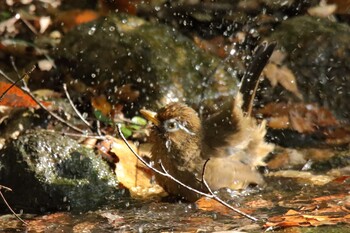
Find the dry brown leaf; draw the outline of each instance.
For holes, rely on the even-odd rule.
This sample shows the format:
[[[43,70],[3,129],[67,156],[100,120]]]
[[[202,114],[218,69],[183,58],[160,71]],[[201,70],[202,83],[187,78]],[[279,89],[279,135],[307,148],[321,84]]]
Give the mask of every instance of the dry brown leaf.
[[[270,128],[277,129],[285,129],[290,128],[290,124],[289,117],[287,116],[282,116],[278,117],[273,117],[269,119],[268,120],[267,126]]]
[[[116,93],[116,99],[122,100],[128,102],[132,102],[137,101],[140,95],[140,91],[134,88],[132,84],[126,84],[124,85],[118,88],[118,89]]]
[[[223,37],[222,36],[218,36],[213,38],[209,40],[206,40],[196,36],[194,37],[194,41],[198,47],[202,49],[218,56],[222,58],[224,58],[227,56],[227,52],[225,49],[225,42]]]
[[[350,12],[350,0],[326,0],[327,4],[336,4],[337,6],[336,13],[339,14],[349,14]]]
[[[89,22],[96,19],[100,16],[100,13],[92,10],[87,10],[73,9],[75,10],[63,11],[60,12],[56,15],[55,24],[59,25],[63,25],[64,29],[64,30],[68,31],[72,29],[74,27],[81,24]]]
[[[321,4],[318,6],[312,7],[307,10],[310,15],[313,16],[323,18],[327,17],[335,13],[336,9],[337,9],[337,5],[335,4]]]
[[[203,197],[196,201],[196,203],[197,207],[202,210],[207,211],[215,211],[220,213],[224,215],[226,215],[230,213],[229,209],[216,201],[212,199],[204,197]]]
[[[265,76],[267,77],[273,87],[274,87],[278,84],[279,84],[287,90],[294,94],[294,95],[300,99],[302,99],[302,96],[298,89],[295,76],[294,75],[290,69],[285,66],[279,66],[273,63],[268,63],[270,64],[267,64],[263,71]]]
[[[149,170],[140,164],[140,162],[121,139],[112,138],[113,141],[111,145],[111,152],[117,155],[119,161],[116,165],[116,172],[118,181],[125,187],[129,190],[132,197],[137,198],[145,199],[158,196],[159,197],[164,196],[165,194],[164,190],[159,186],[151,182],[152,175]],[[130,142],[130,144],[136,152],[137,148]]]
[[[268,160],[267,166],[268,168],[273,170],[282,168],[288,165],[289,165],[289,155],[286,150],[282,152],[277,154],[269,162]]]
[[[272,54],[270,60],[269,60],[270,62],[275,64],[278,65],[282,65],[284,60],[285,60],[286,56],[287,56],[285,52],[281,51],[283,50],[276,49]]]
[[[313,174],[310,172],[301,171],[291,170],[284,170],[282,171],[272,172],[268,174],[267,175],[267,176],[274,177],[280,177],[291,178],[299,180],[303,183],[307,182],[312,184],[315,185],[324,185],[332,181],[333,179],[334,178],[326,175],[317,175]]]
[[[267,120],[267,124],[270,128],[277,129],[292,129],[300,133],[307,133],[320,132],[324,134],[330,142],[346,142],[350,137],[350,126],[348,130],[346,125],[341,127],[339,122],[333,114],[327,109],[314,104],[292,103],[269,103],[262,108],[257,111],[257,114],[261,114]]]
[[[314,132],[315,126],[314,122],[310,119],[305,119],[305,116],[301,115],[299,111],[298,113],[296,110],[291,110],[289,114],[289,116],[291,128],[295,130],[300,133],[309,133]]]
[[[198,208],[204,211],[214,211],[219,213],[223,215],[232,215],[233,219],[234,218],[242,217],[237,215],[232,211],[231,210],[220,203],[212,199],[204,197],[201,197],[200,199],[196,201],[196,204]],[[243,209],[241,208],[239,209],[248,214],[249,214],[254,210],[251,208]]]
[[[247,202],[246,201],[245,206],[256,209],[259,208],[271,208],[275,205],[274,204],[271,200],[258,199],[253,201]]]
[[[96,96],[91,98],[91,103],[94,109],[98,110],[106,116],[108,116],[110,115],[112,110],[112,106],[108,101],[105,95],[99,95],[101,96]]]
[[[267,223],[266,222],[265,227],[282,227],[303,226],[305,227],[310,226],[333,225],[340,223],[349,223],[348,215],[346,215],[342,217],[336,217],[324,215],[303,214],[299,212],[293,210],[289,210],[285,215],[281,216],[277,216],[271,217]]]

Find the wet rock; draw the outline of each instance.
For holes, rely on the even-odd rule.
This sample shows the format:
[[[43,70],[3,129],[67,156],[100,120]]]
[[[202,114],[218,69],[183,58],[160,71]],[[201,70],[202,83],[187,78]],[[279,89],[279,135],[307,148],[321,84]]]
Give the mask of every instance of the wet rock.
[[[112,100],[129,104],[130,109],[137,109],[144,106],[148,108],[155,109],[171,101],[181,101],[193,105],[198,105],[202,98],[213,100],[219,97],[236,93],[237,89],[236,72],[226,64],[220,64],[220,60],[198,49],[196,45],[186,37],[182,35],[172,28],[167,26],[148,22],[136,17],[122,14],[116,14],[79,26],[65,35],[60,45],[53,53],[57,58],[57,63],[61,68],[65,67],[67,72],[75,78],[84,82],[93,92],[106,94]],[[131,96],[125,93],[132,92]]]
[[[350,43],[350,27],[347,25],[330,21],[326,19],[320,19],[308,16],[300,16],[284,21],[269,38],[276,41],[287,53],[286,65],[292,69],[297,79],[298,86],[306,102],[315,102],[332,110],[339,117],[345,119],[349,119],[350,115],[350,106],[348,103],[350,96]],[[287,92],[276,88],[273,94],[266,92],[265,99],[269,102],[277,99],[292,99]]]
[[[105,162],[95,155],[91,150],[79,145],[77,142],[67,137],[43,131],[30,131],[11,143],[9,146],[0,152],[0,184],[12,188],[14,192],[5,192],[6,198],[13,208],[27,212],[43,212],[59,210],[85,211],[95,209],[100,206],[106,204],[111,203],[118,198],[117,183],[116,179]]]

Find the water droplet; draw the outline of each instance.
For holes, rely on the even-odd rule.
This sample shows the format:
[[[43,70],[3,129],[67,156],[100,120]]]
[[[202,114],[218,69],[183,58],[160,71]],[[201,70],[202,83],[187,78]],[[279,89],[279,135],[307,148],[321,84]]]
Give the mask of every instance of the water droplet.
[[[109,31],[112,31],[110,32],[115,31],[115,27],[114,26],[110,26],[109,29]]]
[[[88,35],[93,35],[95,33],[96,29],[96,28],[94,25],[93,28],[92,26],[88,32]]]
[[[94,78],[96,78],[96,74],[95,73],[91,73],[91,77]]]
[[[141,78],[137,78],[136,82],[137,81],[139,83],[143,82],[142,81],[142,79]]]
[[[165,144],[166,147],[169,153],[171,150],[171,141],[169,140],[167,140]]]

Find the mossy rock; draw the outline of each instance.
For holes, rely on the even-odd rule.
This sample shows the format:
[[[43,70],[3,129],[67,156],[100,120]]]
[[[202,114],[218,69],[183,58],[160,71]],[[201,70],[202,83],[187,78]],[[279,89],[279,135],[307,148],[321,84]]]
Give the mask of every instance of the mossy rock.
[[[350,120],[350,105],[347,103],[350,98],[350,42],[350,29],[349,25],[331,21],[326,19],[321,19],[309,16],[298,16],[285,21],[271,34],[270,39],[276,41],[279,46],[287,52],[286,64],[291,68],[297,79],[298,86],[306,102],[315,102],[332,110],[340,118]],[[282,95],[277,87],[274,94],[266,92],[266,99],[282,99],[286,92],[285,90]]]
[[[12,188],[14,192],[5,192],[5,196],[13,208],[27,212],[43,212],[61,210],[83,211],[92,210],[117,200],[120,196],[120,192],[117,188],[118,184],[114,175],[106,163],[91,150],[80,145],[75,141],[67,137],[54,133],[39,130],[27,132],[14,141],[6,148],[0,152],[0,184]]]
[[[81,25],[64,35],[59,47],[53,51],[57,65],[75,79],[80,80],[96,92],[106,94],[110,101],[125,101],[133,108],[147,107],[155,110],[159,107],[171,101],[178,101],[185,102],[193,106],[198,106],[202,99],[215,103],[218,98],[236,93],[238,89],[237,84],[237,72],[228,65],[219,63],[221,60],[201,50],[188,38],[182,35],[173,28],[157,23],[151,23],[137,17],[123,14],[113,14],[89,23]],[[130,84],[139,94],[137,100],[120,99],[120,87]]]

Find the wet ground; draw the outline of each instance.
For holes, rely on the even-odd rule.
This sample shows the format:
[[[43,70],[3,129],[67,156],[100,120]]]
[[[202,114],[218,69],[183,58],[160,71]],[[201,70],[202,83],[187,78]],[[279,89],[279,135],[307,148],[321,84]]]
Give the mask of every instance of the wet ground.
[[[269,181],[269,186],[262,190],[255,190],[240,196],[231,197],[229,203],[263,221],[256,223],[240,216],[213,202],[204,199],[196,203],[188,203],[161,201],[138,201],[125,199],[108,207],[94,212],[80,213],[61,212],[43,215],[35,215],[23,214],[22,218],[29,223],[27,227],[11,215],[1,215],[0,220],[1,232],[220,232],[224,231],[255,232],[271,231],[276,232],[350,232],[350,226],[343,223],[348,223],[350,218],[347,216],[350,212],[347,195],[350,191],[349,181],[337,180],[322,186],[297,182],[293,180],[283,178]],[[291,219],[290,215],[292,210],[294,214]],[[224,195],[228,199],[228,194]]]

